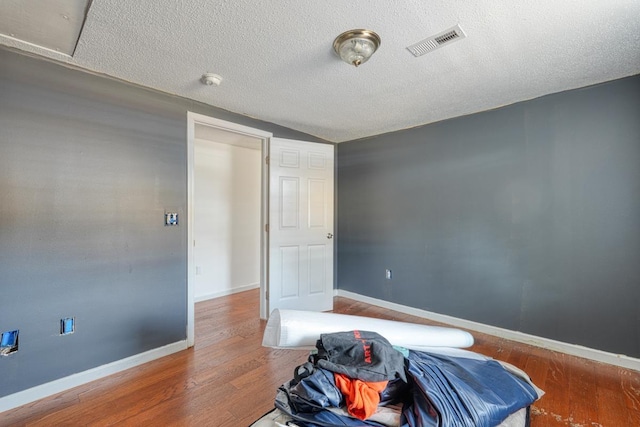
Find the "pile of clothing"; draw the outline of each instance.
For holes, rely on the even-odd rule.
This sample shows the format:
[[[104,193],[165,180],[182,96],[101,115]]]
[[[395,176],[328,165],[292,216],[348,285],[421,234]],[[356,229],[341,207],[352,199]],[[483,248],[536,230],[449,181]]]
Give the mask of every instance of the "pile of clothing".
[[[451,426],[494,427],[499,425],[512,414],[527,407],[542,395],[525,373],[510,365],[465,350],[445,348],[427,352],[410,350],[393,346],[377,332],[355,331],[322,334],[307,362],[294,370],[294,378],[278,389],[275,401],[276,410],[253,426],[286,425],[305,427],[326,426],[371,426],[446,427]]]

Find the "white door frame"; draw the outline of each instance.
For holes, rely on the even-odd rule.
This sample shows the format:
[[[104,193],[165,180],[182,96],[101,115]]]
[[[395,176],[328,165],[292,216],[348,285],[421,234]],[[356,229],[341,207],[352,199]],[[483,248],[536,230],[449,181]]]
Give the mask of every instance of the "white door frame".
[[[265,299],[268,274],[267,268],[268,256],[268,236],[265,230],[268,218],[268,184],[269,171],[265,159],[269,153],[269,140],[273,135],[272,133],[203,115],[187,111],[187,129],[188,133],[187,148],[187,275],[187,346],[192,347],[195,343],[195,273],[193,225],[194,221],[194,193],[195,171],[194,158],[195,136],[195,126],[199,124],[217,128],[221,130],[241,134],[260,139],[262,147],[261,154],[262,173],[261,194],[261,225],[260,288],[260,318],[267,318]]]

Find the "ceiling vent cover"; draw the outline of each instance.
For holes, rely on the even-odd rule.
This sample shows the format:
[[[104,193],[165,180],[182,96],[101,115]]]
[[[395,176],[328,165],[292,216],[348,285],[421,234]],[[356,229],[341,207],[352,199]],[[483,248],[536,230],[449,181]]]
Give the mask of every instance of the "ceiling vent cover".
[[[445,45],[449,44],[466,37],[465,34],[458,24],[454,27],[446,30],[440,33],[423,40],[406,48],[416,57],[418,57],[437,49]]]

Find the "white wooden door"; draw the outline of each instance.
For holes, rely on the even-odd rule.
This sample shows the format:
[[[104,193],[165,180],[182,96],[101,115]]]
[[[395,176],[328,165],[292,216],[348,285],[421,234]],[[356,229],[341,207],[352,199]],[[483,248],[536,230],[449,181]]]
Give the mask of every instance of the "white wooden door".
[[[333,240],[334,156],[334,145],[276,138],[271,138],[269,160],[269,221],[268,306],[269,313],[277,308],[319,311],[333,310]]]

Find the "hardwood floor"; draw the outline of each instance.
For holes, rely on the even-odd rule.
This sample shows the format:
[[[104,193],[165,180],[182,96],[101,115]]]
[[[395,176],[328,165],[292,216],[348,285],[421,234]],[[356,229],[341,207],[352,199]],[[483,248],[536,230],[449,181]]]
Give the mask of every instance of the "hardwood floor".
[[[258,319],[258,291],[254,290],[196,304],[196,347],[181,352],[0,414],[0,426],[235,426],[246,426],[273,407],[273,399],[278,386],[292,377],[293,369],[306,360],[307,351],[275,350],[260,347],[265,322]],[[547,394],[532,407],[532,427],[623,427],[640,426],[640,373],[473,332],[476,342],[472,350],[509,362],[525,370]],[[335,299],[335,312],[427,324],[436,324],[422,319],[339,297]]]

